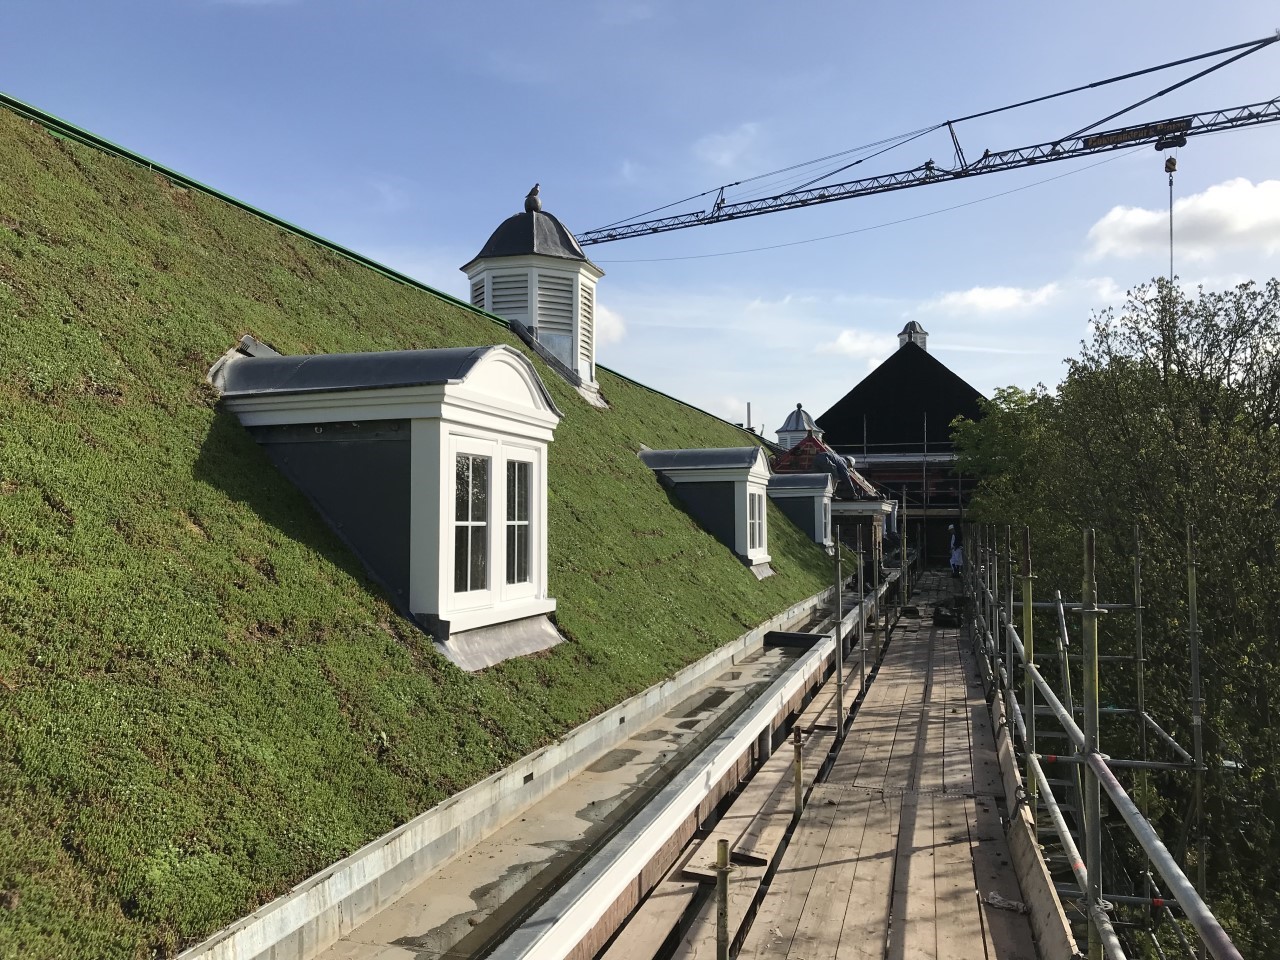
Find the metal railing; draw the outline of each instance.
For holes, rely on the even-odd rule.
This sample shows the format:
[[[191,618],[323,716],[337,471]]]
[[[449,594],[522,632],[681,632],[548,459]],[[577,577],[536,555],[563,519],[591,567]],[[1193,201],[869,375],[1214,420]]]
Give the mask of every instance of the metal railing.
[[[1176,904],[1214,960],[1241,960],[1241,955],[1200,894],[1205,883],[1193,884],[1111,768],[1138,767],[1140,777],[1149,769],[1191,770],[1196,776],[1198,801],[1204,765],[1198,741],[1193,755],[1183,748],[1140,706],[1135,710],[1101,709],[1099,699],[1098,622],[1105,609],[1134,611],[1138,625],[1137,659],[1142,657],[1140,559],[1135,559],[1135,603],[1100,605],[1097,598],[1094,530],[1083,531],[1083,594],[1079,603],[1064,603],[1059,593],[1052,604],[1034,602],[1029,531],[1024,530],[1020,578],[1013,575],[1013,552],[1009,528],[1005,527],[1003,573],[994,527],[970,527],[965,559],[964,580],[970,630],[986,677],[1003,699],[1011,742],[1020,742],[1026,771],[1023,780],[1033,817],[1042,803],[1057,835],[1083,900],[1089,927],[1089,958],[1127,959],[1110,913],[1115,901],[1147,904],[1169,920],[1186,952],[1196,955],[1169,907]],[[1102,846],[1102,798],[1104,794],[1169,890],[1166,899],[1148,878],[1142,898],[1104,894]],[[1143,740],[1143,760],[1114,760],[1099,750],[1099,718],[1104,713],[1135,713]],[[1056,644],[1064,682],[1063,698],[1048,683],[1036,661],[1034,613],[1037,608],[1057,610],[1059,629]],[[1068,763],[1083,810],[1083,856],[1043,768],[1045,762]],[[1083,653],[1083,688],[1079,707],[1073,700],[1066,651],[1066,609],[1078,612],[1082,619]],[[1041,755],[1036,749],[1036,713],[1054,717],[1063,729],[1073,751],[1067,756]],[[1180,758],[1176,764],[1145,760],[1148,731]],[[1189,545],[1188,560],[1191,608],[1194,612],[1194,559]],[[1198,720],[1200,691],[1193,677],[1193,709]],[[1014,602],[1014,579],[1021,579],[1021,603]],[[1011,622],[1015,609],[1022,613],[1022,633]],[[1014,674],[1022,669],[1021,705]],[[1193,627],[1191,636],[1193,651],[1198,641]]]

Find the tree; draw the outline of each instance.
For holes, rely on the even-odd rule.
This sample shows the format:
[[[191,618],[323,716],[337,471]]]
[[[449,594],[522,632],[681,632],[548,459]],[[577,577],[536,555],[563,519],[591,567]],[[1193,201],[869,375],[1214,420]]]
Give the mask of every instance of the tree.
[[[971,511],[976,520],[1031,526],[1040,583],[1072,595],[1079,580],[1079,529],[1091,525],[1098,532],[1099,588],[1104,598],[1128,599],[1135,524],[1142,528],[1148,703],[1181,742],[1189,743],[1185,540],[1188,523],[1196,530],[1207,767],[1204,825],[1211,902],[1242,950],[1263,957],[1270,948],[1267,931],[1280,927],[1278,898],[1258,894],[1280,888],[1280,571],[1277,559],[1280,523],[1280,284],[1275,279],[1261,286],[1249,282],[1227,292],[1189,295],[1161,280],[1131,291],[1123,308],[1094,315],[1091,336],[1055,391],[998,390],[982,421],[956,424],[960,469],[980,478]],[[1188,775],[1159,776],[1150,793],[1158,829],[1176,843],[1187,820]],[[1103,682],[1103,698],[1133,704],[1134,670],[1107,668]],[[1110,630],[1115,654],[1132,651],[1118,617]],[[1125,730],[1116,730],[1112,744],[1128,746]]]

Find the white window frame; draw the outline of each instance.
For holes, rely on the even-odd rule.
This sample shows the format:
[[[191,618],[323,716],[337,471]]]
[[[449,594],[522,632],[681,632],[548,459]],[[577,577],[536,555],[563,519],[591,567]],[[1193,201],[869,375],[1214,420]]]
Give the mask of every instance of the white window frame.
[[[492,574],[491,527],[493,523],[492,511],[493,465],[491,458],[471,453],[459,453],[454,456],[455,500],[455,513],[453,522],[454,556],[455,561],[453,593],[471,593],[488,590]],[[467,499],[466,518],[458,519],[457,512],[459,495],[458,482],[460,461],[467,460]],[[483,586],[475,587],[471,581],[472,563],[477,542],[483,545]],[[464,585],[459,587],[458,578],[463,572],[457,566],[457,546],[459,533],[464,529],[468,531]],[[475,519],[476,501],[474,494],[480,487],[476,482],[476,469],[479,464],[484,464],[483,497],[484,516],[482,520]],[[484,531],[482,536],[476,537],[476,531]]]
[[[751,474],[746,481],[738,481],[739,535],[740,553],[749,564],[767,563],[771,558],[768,553],[768,518],[767,473]]]
[[[764,511],[763,494],[752,491],[748,491],[748,549],[750,553],[765,548],[764,539],[764,523],[762,515]]]
[[[489,606],[494,602],[495,561],[505,562],[494,550],[494,516],[505,516],[505,505],[500,502],[504,497],[505,487],[498,491],[494,482],[495,468],[500,468],[498,444],[475,437],[452,436],[449,445],[449,455],[445,462],[447,477],[447,503],[450,537],[444,538],[445,574],[443,581],[449,606],[459,611]],[[483,589],[460,591],[456,590],[456,553],[455,542],[457,523],[455,516],[457,489],[456,463],[459,456],[482,457],[489,461],[489,475],[486,572],[486,584]]]
[[[498,445],[502,462],[501,468],[503,478],[501,531],[495,533],[496,547],[502,559],[501,576],[498,586],[500,603],[539,597],[539,585],[546,580],[542,568],[546,539],[546,518],[545,449],[503,439]],[[529,483],[528,518],[529,580],[511,584],[506,583],[507,554],[506,550],[507,506],[506,470],[509,463],[528,464]]]
[[[532,487],[533,463],[515,458],[508,458],[505,462],[506,507],[503,525],[504,544],[506,552],[504,566],[504,585],[509,587],[532,582],[532,547],[531,536],[534,531],[531,522],[533,492]],[[519,516],[522,485],[525,511],[523,517]],[[523,553],[524,577],[520,576],[521,553]],[[520,550],[520,542],[523,533],[524,549]]]

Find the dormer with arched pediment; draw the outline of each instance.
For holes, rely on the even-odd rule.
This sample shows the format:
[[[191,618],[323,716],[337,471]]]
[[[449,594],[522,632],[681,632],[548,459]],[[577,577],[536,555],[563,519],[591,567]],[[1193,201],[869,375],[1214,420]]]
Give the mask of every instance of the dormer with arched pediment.
[[[352,354],[284,356],[248,337],[209,372],[225,403],[280,469],[306,496],[405,612],[429,631],[445,654],[471,670],[511,655],[549,646],[561,639],[546,617],[556,608],[547,591],[547,447],[562,416],[528,358],[507,345]],[[505,633],[490,639],[485,629],[500,626]]]

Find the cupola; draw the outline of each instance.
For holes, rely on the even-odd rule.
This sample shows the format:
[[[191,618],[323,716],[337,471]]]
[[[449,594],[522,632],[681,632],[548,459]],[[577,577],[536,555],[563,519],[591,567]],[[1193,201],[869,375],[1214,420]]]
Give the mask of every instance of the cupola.
[[[595,387],[595,288],[604,271],[588,260],[571,232],[553,215],[543,211],[537,183],[525,199],[525,210],[503,221],[475,257],[461,268],[470,281],[470,303],[506,320],[517,334],[537,344],[544,357],[554,358],[552,365],[576,386]]]
[[[802,404],[797,403],[795,410],[791,412],[777,432],[779,445],[789,450],[811,433],[816,438],[821,440],[824,431],[818,427],[812,417],[803,409]]]
[[[910,320],[899,334],[899,340],[900,348],[911,342],[927,351],[927,345],[928,333],[919,322]]]

